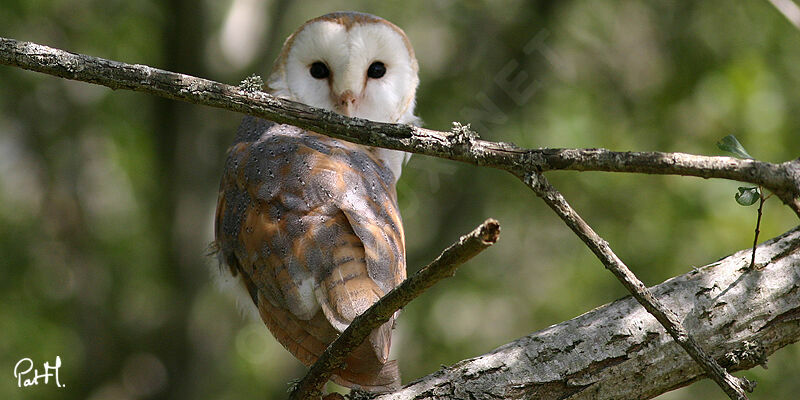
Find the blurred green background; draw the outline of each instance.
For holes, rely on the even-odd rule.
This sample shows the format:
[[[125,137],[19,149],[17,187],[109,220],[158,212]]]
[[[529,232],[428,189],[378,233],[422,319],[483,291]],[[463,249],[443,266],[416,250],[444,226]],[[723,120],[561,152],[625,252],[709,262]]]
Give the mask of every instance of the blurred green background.
[[[417,110],[429,128],[447,130],[453,120],[472,123],[483,137],[530,147],[604,147],[616,150],[655,150],[717,155],[716,140],[733,133],[756,158],[779,163],[800,156],[800,34],[766,1],[641,2],[637,1],[408,1],[404,2],[211,0],[126,1],[116,0],[1,0],[0,35],[130,63],[140,63],[235,84],[252,73],[267,75],[285,37],[306,20],[334,10],[353,9],[380,15],[404,28],[416,49],[421,74]],[[274,341],[260,322],[240,316],[234,300],[214,286],[215,260],[207,256],[222,161],[242,115],[42,75],[0,66],[0,399],[257,399],[286,397],[287,381],[302,376],[305,369]],[[623,296],[627,293],[570,231],[531,192],[507,173],[414,155],[398,185],[406,232],[410,273],[436,256],[442,248],[489,216],[504,224],[500,242],[404,310],[393,345],[406,383],[458,360],[482,354],[500,345]],[[738,206],[732,198],[738,183],[691,178],[555,171],[548,177],[649,286],[751,245],[756,209]],[[757,368],[745,374],[759,383],[751,399],[791,399],[800,391],[800,346],[792,345],[771,356],[768,370]],[[61,358],[61,390],[51,385],[19,390],[11,372],[16,361],[27,356],[38,364]],[[775,199],[768,201],[761,232],[763,241],[795,226],[798,219]],[[660,397],[664,399],[724,398],[714,383],[705,381]]]

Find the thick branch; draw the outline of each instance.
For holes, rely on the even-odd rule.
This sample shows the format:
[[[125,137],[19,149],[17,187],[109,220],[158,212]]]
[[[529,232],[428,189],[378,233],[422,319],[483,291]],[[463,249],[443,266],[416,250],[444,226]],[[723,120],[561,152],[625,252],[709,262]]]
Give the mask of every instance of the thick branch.
[[[292,392],[289,399],[308,399],[320,397],[322,387],[328,380],[333,370],[340,368],[348,354],[365,340],[373,330],[389,320],[393,314],[442,279],[453,276],[458,267],[497,241],[500,233],[500,225],[496,220],[488,219],[474,230],[443,251],[440,256],[388,293],[366,311],[354,319],[350,325],[326,350]]]
[[[643,152],[614,152],[602,149],[524,149],[508,143],[481,140],[467,129],[455,129],[449,133],[405,125],[379,123],[356,118],[349,118],[324,110],[316,109],[303,104],[276,98],[259,91],[254,92],[209,80],[140,65],[132,65],[64,51],[32,43],[0,38],[0,63],[70,79],[103,85],[115,89],[130,89],[178,100],[236,111],[307,129],[357,143],[440,157],[507,170],[520,175],[527,172],[559,169],[677,175],[730,179],[760,185],[775,193],[800,216],[800,159],[780,164],[726,157],[712,157],[675,153]]]
[[[491,399],[645,399],[684,386],[704,377],[704,372],[664,330],[660,323],[630,296],[598,308],[576,318],[550,327],[505,345],[487,354],[457,363],[409,384],[399,391],[381,396],[377,400],[445,399],[460,398]],[[749,268],[751,249],[742,250],[720,261],[671,279],[650,290],[667,307],[682,317],[683,324],[709,350],[712,357],[729,370],[743,370],[765,363],[768,355],[800,338],[800,227],[758,246],[756,270]]]
[[[740,379],[732,376],[702,349],[695,340],[683,326],[675,313],[663,305],[630,270],[613,251],[605,240],[600,237],[577,213],[557,190],[538,172],[521,177],[523,181],[534,190],[592,251],[601,261],[619,280],[642,306],[658,320],[673,338],[705,371],[725,392],[732,399],[747,400],[746,391],[752,391],[752,384],[744,378]]]

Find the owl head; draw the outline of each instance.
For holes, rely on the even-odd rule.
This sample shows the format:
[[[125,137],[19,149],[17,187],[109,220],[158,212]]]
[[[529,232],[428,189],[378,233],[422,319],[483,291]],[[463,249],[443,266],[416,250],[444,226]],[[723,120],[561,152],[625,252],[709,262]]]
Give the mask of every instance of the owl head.
[[[332,111],[348,116],[383,122],[418,124],[419,120],[414,116],[415,96],[418,81],[418,65],[411,44],[403,31],[387,20],[368,14],[353,12],[336,12],[313,19],[305,23],[287,39],[267,83],[269,91],[274,95]]]

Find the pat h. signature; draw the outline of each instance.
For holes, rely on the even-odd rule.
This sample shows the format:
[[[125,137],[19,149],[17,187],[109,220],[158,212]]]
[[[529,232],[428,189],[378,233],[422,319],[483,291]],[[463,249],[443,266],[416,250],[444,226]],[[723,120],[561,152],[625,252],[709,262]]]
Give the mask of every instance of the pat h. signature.
[[[14,368],[14,377],[17,379],[18,387],[27,387],[41,384],[40,379],[44,377],[43,384],[47,384],[50,382],[50,378],[53,378],[55,385],[61,388],[65,387],[65,385],[60,383],[59,378],[59,370],[61,366],[61,361],[60,356],[56,356],[56,359],[54,365],[50,365],[48,361],[43,364],[44,371],[41,375],[38,369],[34,369],[34,364],[32,359],[28,358],[24,358],[18,361]]]

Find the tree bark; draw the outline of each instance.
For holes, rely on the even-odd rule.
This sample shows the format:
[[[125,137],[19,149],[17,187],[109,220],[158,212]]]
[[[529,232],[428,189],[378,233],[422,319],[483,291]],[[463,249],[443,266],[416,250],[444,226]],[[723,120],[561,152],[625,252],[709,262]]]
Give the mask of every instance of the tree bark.
[[[409,384],[399,391],[377,397],[381,400],[440,399],[645,399],[684,386],[704,377],[701,368],[672,339],[650,313],[629,296],[600,307],[578,317],[526,336],[484,355],[457,363]],[[758,246],[755,269],[749,269],[751,249],[742,250],[718,262],[668,280],[652,288],[653,293],[681,318],[684,325],[720,364],[730,370],[742,370],[766,363],[766,357],[779,349],[800,339],[800,227]]]

